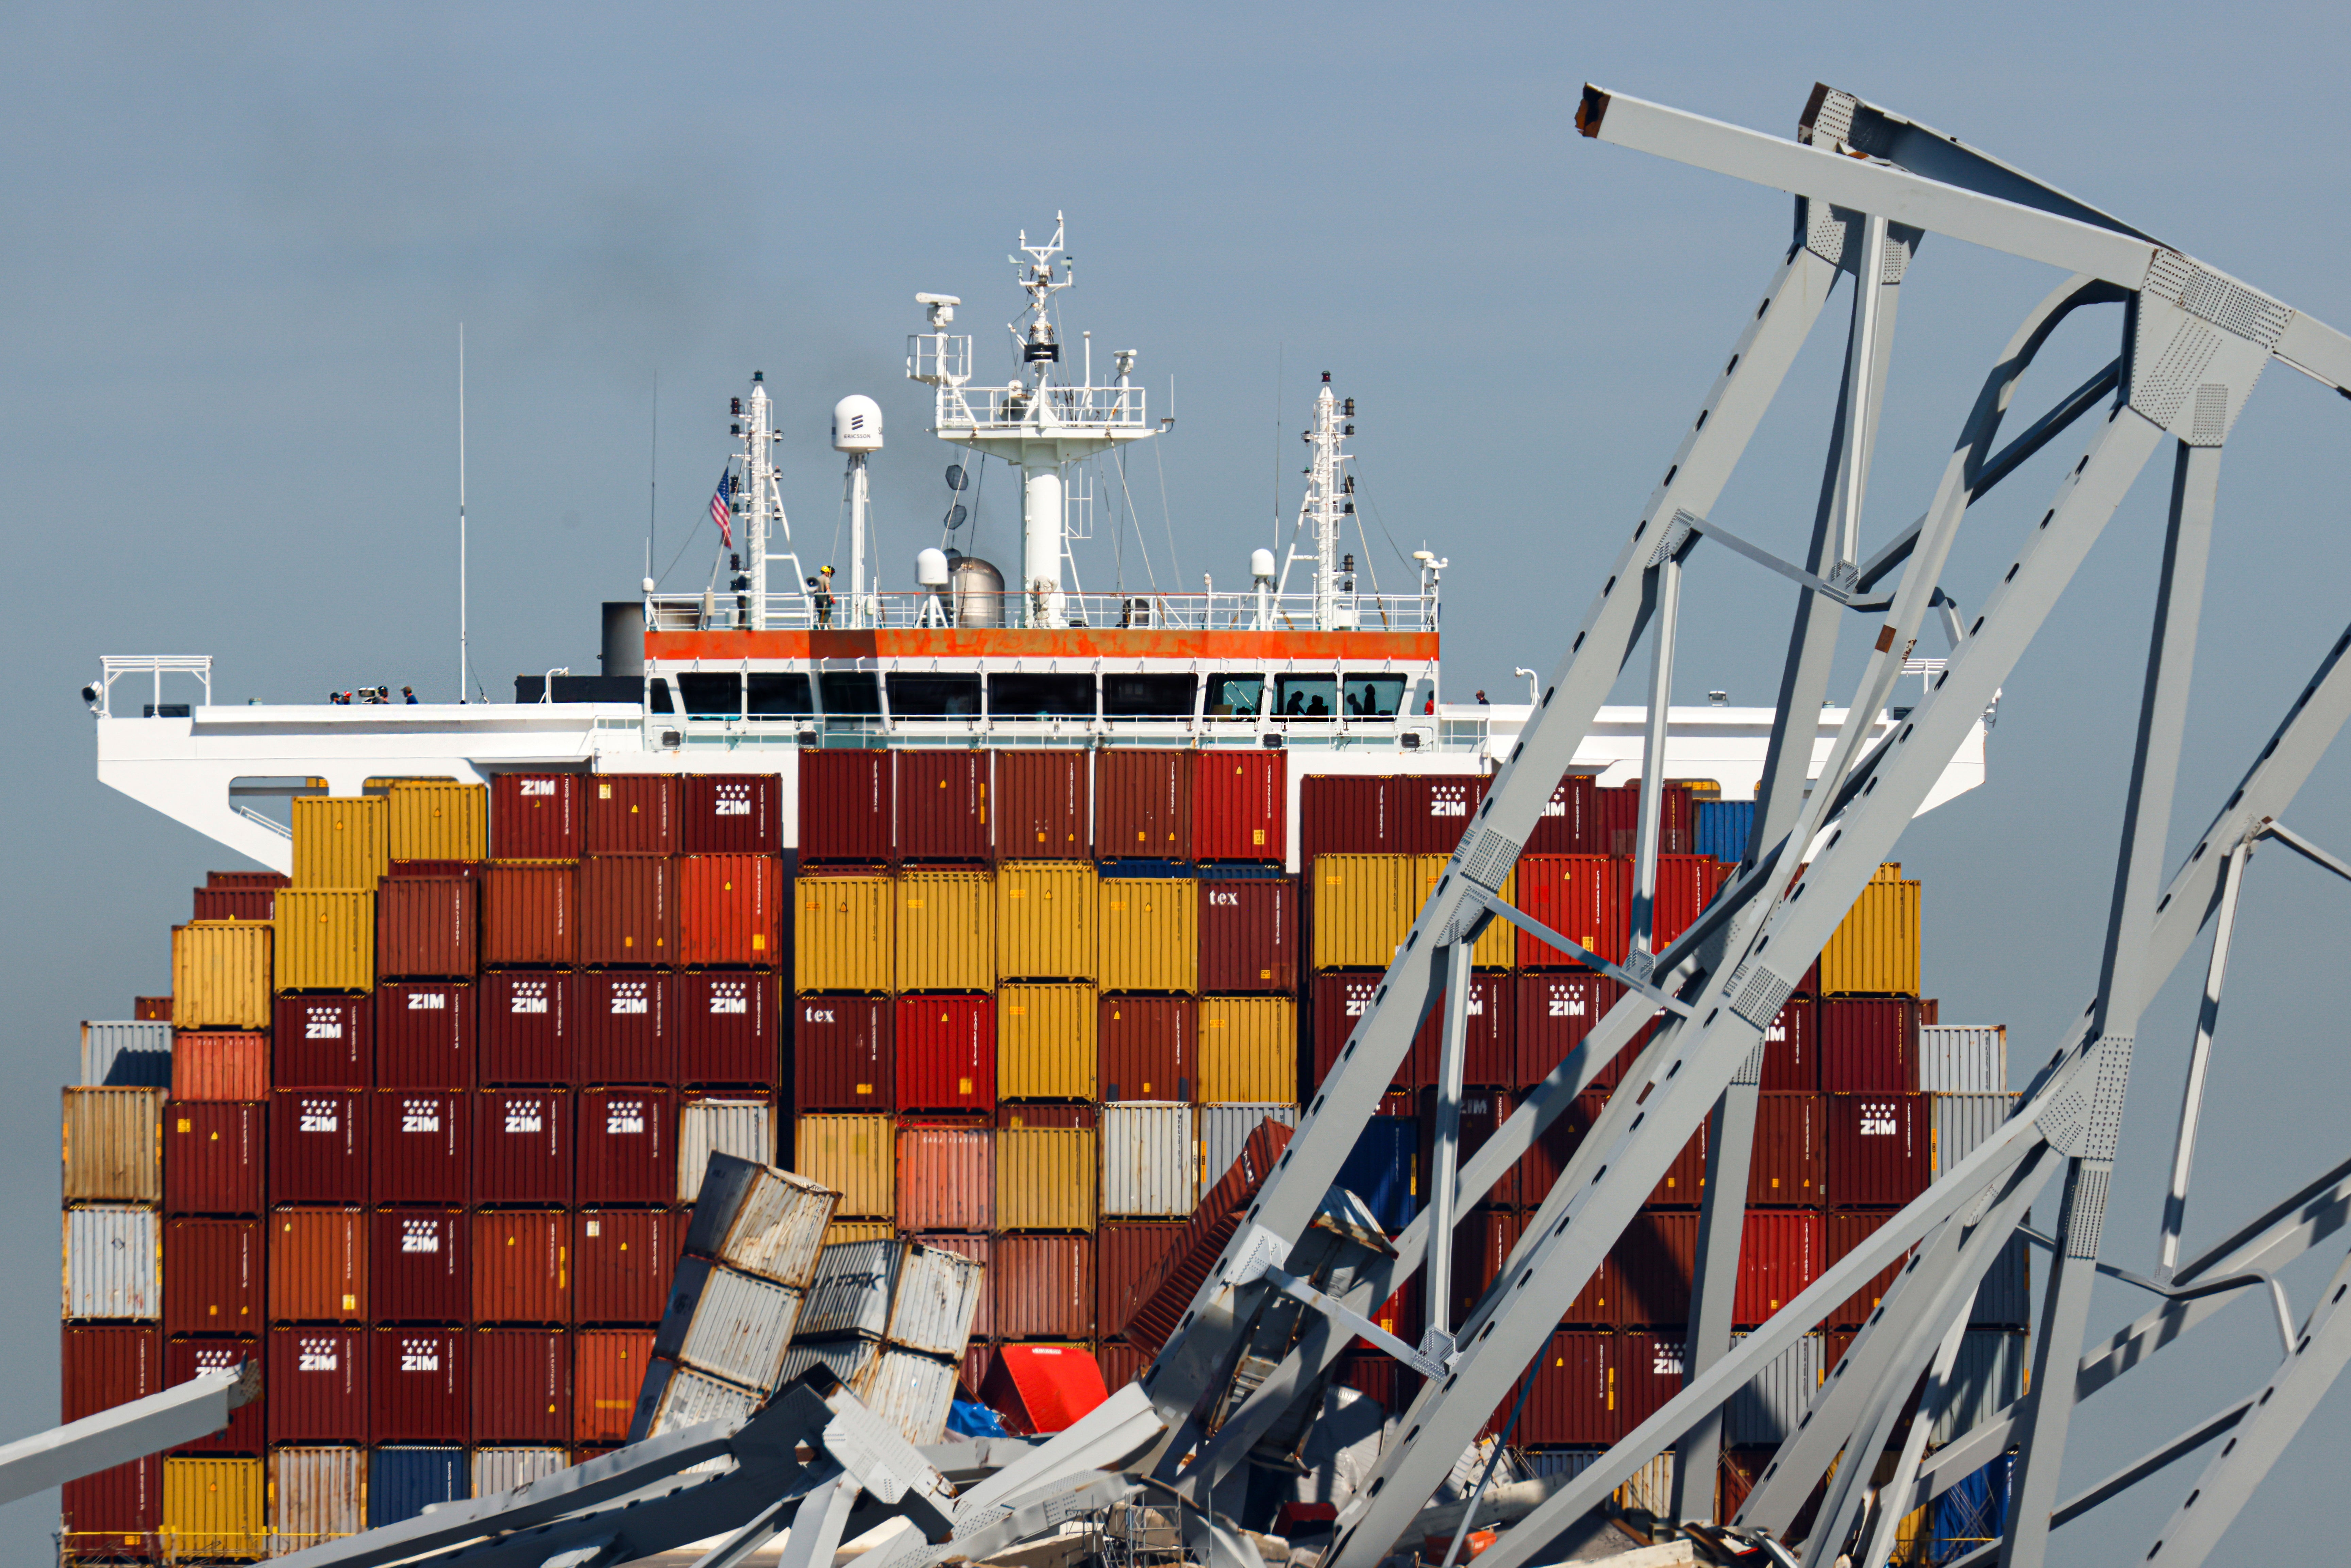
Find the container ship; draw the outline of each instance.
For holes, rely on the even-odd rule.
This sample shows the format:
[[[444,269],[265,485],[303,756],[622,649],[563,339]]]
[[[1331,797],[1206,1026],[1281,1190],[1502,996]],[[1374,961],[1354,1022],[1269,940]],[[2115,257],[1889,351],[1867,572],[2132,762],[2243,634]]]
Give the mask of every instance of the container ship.
[[[1295,1122],[1532,709],[1449,700],[1440,683],[1440,557],[1421,550],[1410,592],[1361,590],[1352,554],[1353,404],[1325,382],[1311,405],[1306,491],[1289,552],[1255,551],[1246,590],[1090,593],[1076,576],[1092,497],[1124,446],[1156,436],[1128,350],[1107,382],[1056,333],[1053,300],[1070,277],[1058,231],[1018,266],[1027,301],[1008,382],[980,385],[950,295],[925,295],[906,370],[935,391],[934,436],[961,449],[949,501],[990,457],[1021,476],[1018,572],[943,548],[920,553],[913,591],[883,591],[865,550],[865,468],[883,446],[879,407],[851,396],[835,412],[853,540],[846,580],[803,570],[784,514],[764,378],[728,399],[733,456],[713,508],[726,564],[699,594],[655,592],[602,605],[601,674],[520,676],[513,704],[214,706],[204,657],[110,657],[91,690],[99,780],[206,835],[247,864],[211,874],[168,941],[171,990],[87,1024],[63,1103],[63,1406],[70,1420],[240,1360],[263,1365],[266,1394],[214,1437],[68,1485],[58,1528],[70,1562],[246,1560],[277,1554],[546,1474],[624,1441],[705,1161],[716,1150],[804,1173],[843,1195],[830,1240],[906,1235],[985,1261],[990,1290],[962,1377],[983,1398],[1002,1345],[1092,1356],[1113,1388],[1151,1359],[1134,1295],[1261,1121]],[[2010,1104],[2001,1030],[1945,1022],[1922,989],[1922,887],[1885,866],[1770,1034],[1735,1318],[1757,1324],[1995,1128]],[[1604,959],[1626,956],[1638,779],[1654,764],[1666,780],[1654,934],[1660,946],[1691,921],[1749,849],[1752,794],[1776,716],[1720,704],[1672,711],[1653,764],[1641,708],[1607,708],[1558,785],[1509,896]],[[1578,1467],[1677,1390],[1707,1153],[1703,1127],[1539,1361],[1515,1441],[1536,1473]],[[1475,949],[1463,1135],[1471,1149],[1618,998],[1616,979],[1499,922]],[[1731,1410],[1720,1479],[1726,1517],[1886,1286],[1883,1277],[1833,1312]],[[1437,1057],[1433,1017],[1342,1176],[1392,1231],[1419,1207]],[[1593,1118],[1624,1059],[1458,1228],[1459,1322]],[[1961,1354],[1971,1402],[1943,1418],[1959,1431],[2019,1393],[2027,1301],[2021,1252],[1984,1286]],[[1362,1341],[1343,1381],[1396,1410],[1416,1375]],[[1982,781],[1986,727],[1979,724],[1929,806]],[[1408,1287],[1377,1315],[1409,1342],[1422,1307]],[[1664,1511],[1662,1469],[1627,1485],[1625,1506]],[[1815,766],[1846,716],[1819,714]]]

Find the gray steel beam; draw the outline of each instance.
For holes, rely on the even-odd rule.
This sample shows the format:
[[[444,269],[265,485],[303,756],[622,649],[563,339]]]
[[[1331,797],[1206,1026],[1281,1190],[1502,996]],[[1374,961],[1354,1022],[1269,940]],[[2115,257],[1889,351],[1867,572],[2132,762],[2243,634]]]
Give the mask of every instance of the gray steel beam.
[[[189,1381],[0,1448],[0,1502],[11,1501],[225,1429],[235,1409],[259,1396],[259,1367],[248,1362],[235,1368],[202,1373]]]
[[[1694,1263],[1692,1301],[1684,1349],[1685,1381],[1698,1376],[1729,1352],[1750,1167],[1763,1045],[1759,1044],[1717,1104],[1709,1121],[1707,1178]],[[1708,1412],[1678,1439],[1671,1504],[1674,1520],[1713,1520],[1723,1413],[1719,1406]]]
[[[2204,1091],[2244,871],[2252,845],[2245,841],[2230,852],[2191,1048],[2178,1126],[2170,1180],[2159,1229],[2157,1279],[2168,1282],[2176,1271]]]

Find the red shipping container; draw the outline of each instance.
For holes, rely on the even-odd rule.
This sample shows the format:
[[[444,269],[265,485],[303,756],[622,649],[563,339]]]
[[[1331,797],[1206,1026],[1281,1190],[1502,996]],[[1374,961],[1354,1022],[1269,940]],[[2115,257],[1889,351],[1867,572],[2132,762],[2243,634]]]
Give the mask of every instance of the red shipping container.
[[[1895,1209],[1836,1210],[1825,1216],[1823,1269],[1834,1266],[1899,1211]],[[1823,1322],[1828,1329],[1857,1330],[1867,1322],[1905,1267],[1909,1252],[1906,1251],[1901,1258],[1886,1267],[1851,1296],[1833,1308]]]
[[[1510,1096],[1504,1092],[1473,1086],[1465,1090],[1460,1102],[1457,1172],[1467,1166],[1472,1157],[1507,1122],[1514,1107]],[[1433,1085],[1417,1092],[1417,1111],[1421,1125],[1418,1142],[1416,1191],[1432,1192],[1437,1091]],[[1480,1203],[1515,1208],[1520,1203],[1520,1172],[1515,1162],[1489,1192],[1464,1194],[1462,1209]]]
[[[1195,752],[1194,831],[1196,858],[1203,862],[1284,862],[1287,852],[1287,779],[1284,751],[1229,749]]]
[[[571,1351],[569,1336],[561,1329],[486,1328],[475,1331],[471,1353],[473,1436],[476,1443],[559,1445],[569,1441],[571,1424]]]
[[[1180,1238],[1139,1294],[1124,1333],[1128,1340],[1155,1351],[1166,1343],[1189,1310],[1190,1303],[1232,1238],[1293,1135],[1290,1127],[1267,1121],[1249,1133],[1224,1175],[1201,1197]]]
[[[781,824],[781,780],[777,774],[728,773],[686,775],[682,785],[681,852],[685,855],[776,854],[784,849]]]
[[[897,857],[893,824],[894,751],[856,749],[800,751],[798,800],[800,859],[804,862],[890,862]]]
[[[574,1439],[582,1444],[618,1444],[625,1442],[632,1426],[635,1405],[652,1354],[654,1335],[652,1329],[606,1328],[580,1331],[572,1335],[576,1362]]]
[[[894,1056],[892,1035],[892,1001],[885,997],[809,995],[798,998],[793,1041],[796,1110],[802,1113],[831,1111],[891,1112],[896,1108]]]
[[[1879,1095],[1835,1094],[1825,1097],[1827,1131],[1824,1197],[1834,1207],[1900,1207],[1925,1191],[1928,1184],[1930,1147],[1927,1096],[1916,1093]]]
[[[1822,1214],[1808,1210],[1761,1210],[1744,1215],[1739,1272],[1734,1292],[1733,1326],[1748,1328],[1759,1326],[1817,1279],[1824,1267],[1825,1236]]]
[[[1388,1412],[1401,1414],[1416,1396],[1423,1380],[1384,1353],[1367,1354],[1343,1354],[1335,1364],[1334,1385],[1349,1387],[1368,1396]]]
[[[961,1362],[958,1396],[977,1401],[994,1364],[995,1349],[993,1344],[973,1340],[967,1346]]]
[[[376,916],[378,978],[454,978],[469,977],[480,967],[478,933],[481,883],[467,877],[388,877],[380,884]]]
[[[663,1316],[666,1293],[682,1250],[687,1219],[663,1208],[581,1210],[573,1217],[574,1320],[582,1323],[654,1323]]]
[[[1748,1204],[1753,1207],[1819,1207],[1823,1200],[1825,1128],[1823,1100],[1816,1094],[1766,1090],[1759,1094],[1750,1157]]]
[[[577,1078],[581,1083],[669,1085],[674,1079],[677,976],[665,971],[593,970],[580,976],[581,1010]]]
[[[269,1331],[266,1371],[266,1423],[270,1443],[360,1444],[367,1440],[369,1426],[368,1331],[361,1327],[279,1326]]]
[[[381,985],[374,995],[375,1078],[378,1087],[471,1089],[475,1082],[476,986],[459,982],[409,982]],[[533,975],[531,980],[544,986],[548,977]]]
[[[1204,995],[1296,993],[1300,912],[1297,882],[1290,877],[1200,881],[1198,916],[1198,985]]]
[[[1513,1086],[1531,1086],[1542,1082],[1622,998],[1621,983],[1591,971],[1521,975],[1516,978],[1516,1063]],[[1613,1088],[1618,1082],[1624,1060],[1621,1055],[1604,1065],[1586,1087]]]
[[[676,962],[677,920],[674,861],[649,855],[585,857],[578,866],[579,962],[586,966],[667,967]]]
[[[489,814],[489,851],[493,858],[503,861],[572,861],[580,857],[583,824],[581,777],[575,774],[507,774],[493,777]]]
[[[1196,1003],[1188,997],[1110,996],[1098,1002],[1098,1071],[1101,1101],[1192,1102],[1196,1077],[1197,1027]],[[901,1039],[898,1051],[903,1062],[905,1042]]]
[[[924,1246],[970,1259],[981,1266],[985,1285],[974,1315],[971,1338],[976,1341],[994,1338],[992,1294],[996,1275],[993,1260],[996,1239],[986,1235],[928,1233],[911,1238]]]
[[[1325,853],[1405,853],[1402,833],[1402,779],[1390,776],[1309,775],[1300,779],[1300,866],[1308,871],[1314,857]]]
[[[1523,1201],[1531,1206],[1540,1204],[1567,1166],[1578,1146],[1604,1110],[1608,1096],[1605,1092],[1587,1092],[1552,1122],[1520,1162],[1520,1186]],[[1702,1120],[1646,1201],[1653,1207],[1695,1207],[1701,1198],[1706,1162],[1708,1126]]]
[[[1093,1247],[1091,1237],[1008,1235],[995,1239],[989,1261],[993,1336],[1000,1340],[1092,1340],[1096,1336]]]
[[[587,856],[631,855],[670,856],[678,852],[682,806],[680,780],[674,774],[599,774],[586,793],[583,851]]]
[[[477,861],[416,859],[393,859],[387,862],[387,875],[392,878],[427,878],[459,879],[480,883],[486,878],[486,862]]]
[[[1622,963],[1629,946],[1630,863],[1610,856],[1527,856],[1520,859],[1516,886],[1520,908],[1534,919],[1610,962]],[[1522,930],[1516,933],[1516,962],[1520,968],[1576,967],[1583,961]]]
[[[993,804],[996,853],[1006,859],[1090,859],[1092,847],[1091,767],[1085,751],[1008,749],[994,752],[995,790]]]
[[[61,1421],[70,1424],[167,1388],[162,1333],[152,1325],[66,1325],[62,1329],[59,1385]]]
[[[370,1201],[378,1204],[465,1204],[471,1195],[470,1092],[460,1090],[394,1090],[372,1094],[371,1138],[372,1163]]]
[[[1713,898],[1722,877],[1722,864],[1711,856],[1682,853],[1660,854],[1658,860],[1656,894],[1653,915],[1652,952],[1659,952],[1691,925]]]
[[[1183,1221],[1103,1221],[1096,1236],[1097,1322],[1100,1333],[1106,1336],[1123,1333],[1126,1321],[1175,1247],[1181,1241],[1186,1228]]]
[[[1407,775],[1402,779],[1402,849],[1405,853],[1450,855],[1457,847],[1468,822],[1483,802],[1490,780],[1480,775]]]
[[[172,1047],[171,1099],[181,1102],[196,1101],[256,1102],[268,1099],[270,1073],[270,1037],[266,1033],[175,1031]]]
[[[1470,981],[1464,1044],[1464,1083],[1492,1087],[1510,1087],[1516,1075],[1514,987],[1510,976],[1474,972]],[[1441,1056],[1444,998],[1440,993],[1423,1021],[1399,1071],[1399,1082],[1409,1090],[1433,1086],[1437,1082]]]
[[[220,889],[284,889],[291,886],[291,877],[285,873],[264,871],[213,871],[206,873],[206,887]]]
[[[1616,1323],[1628,1327],[1653,1325],[1680,1327],[1688,1322],[1700,1216],[1693,1212],[1646,1210],[1635,1215],[1611,1251],[1618,1290]]]
[[[569,966],[578,960],[577,873],[575,865],[495,863],[490,867],[486,887],[482,961],[492,966]]]
[[[164,1195],[169,1214],[259,1216],[265,1205],[266,1104],[252,1103],[171,1102],[164,1106]]]
[[[277,1090],[271,1106],[269,1191],[272,1203],[365,1203],[368,1195],[365,1091],[351,1089]]]
[[[671,1200],[676,1186],[676,1156],[671,1132],[676,1124],[674,1096],[662,1087],[590,1088],[579,1092],[577,1196],[581,1204],[653,1204]]]
[[[1595,780],[1591,774],[1572,773],[1564,776],[1547,800],[1536,825],[1524,845],[1523,853],[1545,855],[1583,855],[1601,852],[1597,838]]]
[[[467,1437],[469,1385],[465,1366],[468,1335],[463,1327],[406,1326],[374,1328],[370,1347],[371,1440],[377,1443],[439,1442],[462,1443]]]
[[[274,919],[276,894],[274,890],[256,890],[196,888],[193,894],[193,919],[197,921],[238,920],[266,922]]]
[[[479,983],[480,1080],[486,1085],[570,1084],[578,1069],[578,977],[572,971],[486,971]]]
[[[356,1207],[283,1207],[274,1211],[268,1221],[267,1278],[268,1316],[272,1322],[320,1322],[361,1320],[366,1312],[369,1239],[365,1210]]]
[[[205,1373],[232,1370],[262,1361],[261,1341],[255,1333],[226,1339],[172,1338],[164,1348],[164,1386],[170,1389]],[[256,1399],[236,1408],[225,1429],[167,1450],[172,1456],[217,1455],[259,1456],[266,1450],[265,1403]]]
[[[471,1305],[468,1266],[471,1233],[465,1209],[453,1206],[377,1208],[370,1217],[369,1318],[376,1322],[461,1323],[468,1320]]]
[[[896,1002],[893,1047],[897,1108],[902,1111],[991,1111],[995,1107],[997,1037],[994,998],[988,995],[900,997]],[[958,1226],[934,1226],[921,1228],[966,1228]]]
[[[1761,1086],[1765,1091],[1816,1092],[1821,1088],[1816,1004],[1808,998],[1792,998],[1782,1008],[1773,1024],[1766,1031]]]
[[[1615,1372],[1617,1336],[1606,1333],[1563,1329],[1553,1332],[1550,1343],[1530,1369],[1532,1381],[1526,1396],[1515,1440],[1531,1445],[1608,1445],[1616,1441],[1622,1431],[1616,1408]]]
[[[1178,750],[1113,749],[1095,753],[1094,801],[1094,841],[1097,854],[1103,859],[1136,858],[1188,861],[1193,858],[1193,781],[1190,754]]]
[[[171,1333],[258,1333],[266,1321],[265,1247],[262,1220],[226,1218],[176,1218],[167,1221],[163,1234],[164,1329]]]
[[[771,975],[695,971],[678,976],[679,1014],[676,1080],[680,1085],[752,1085],[766,1087],[779,1083],[782,1059],[778,1030],[777,980]]]
[[[471,1217],[469,1255],[472,1322],[557,1324],[570,1318],[569,1251],[570,1216],[559,1209],[525,1210],[475,1210]]]
[[[272,1023],[272,1086],[277,1088],[341,1087],[364,1088],[372,1084],[373,1068],[371,998],[367,995],[323,996],[280,995],[274,1001]]]
[[[573,1095],[564,1089],[486,1089],[475,1093],[474,1202],[484,1205],[569,1205],[573,1199],[572,1136]]]
[[[771,968],[780,961],[783,877],[779,862],[769,855],[715,854],[680,859],[680,918],[679,963],[697,967]]]
[[[1063,1128],[1093,1129],[1099,1125],[1099,1107],[1092,1103],[1010,1103],[999,1102],[994,1115],[994,1125],[999,1129],[1039,1128]]]
[[[1138,1347],[1118,1341],[1105,1341],[1096,1346],[1095,1356],[1103,1376],[1105,1386],[1113,1395],[1140,1376],[1150,1365],[1152,1358]]]
[[[1817,1002],[1820,1045],[1820,1083],[1824,1092],[1834,1093],[1907,1094],[1917,1092],[1920,1008],[1917,999],[1831,997]]]
[[[1379,987],[1383,975],[1374,971],[1315,971],[1311,1001],[1310,1029],[1312,1044],[1312,1077],[1318,1083],[1335,1069],[1341,1054]],[[1399,1062],[1395,1078],[1400,1081],[1406,1069]]]
[[[133,1017],[135,1021],[172,1021],[172,997],[134,997]]]
[[[990,825],[990,751],[938,749],[900,752],[895,761],[894,814],[898,855],[905,862],[984,862],[990,859],[993,837]]]
[[[78,1562],[146,1561],[156,1552],[155,1534],[162,1527],[162,1456],[152,1456],[63,1483],[60,1494],[60,1528]]]
[[[1681,1391],[1685,1379],[1684,1329],[1677,1327],[1666,1332],[1628,1332],[1619,1336],[1615,1367],[1620,1432],[1629,1432],[1650,1416]]]
[[[1620,787],[1596,789],[1594,797],[1596,834],[1595,852],[1619,856],[1634,855],[1636,846],[1640,785],[1637,778]],[[1660,854],[1688,853],[1695,826],[1694,796],[1687,787],[1668,780],[1661,793]]]
[[[1522,1235],[1529,1217],[1524,1213],[1484,1206],[1475,1207],[1456,1228],[1453,1323],[1458,1327],[1484,1297]],[[1562,1324],[1614,1325],[1623,1288],[1613,1252],[1559,1316]]]
[[[1384,1332],[1409,1343],[1418,1344],[1425,1324],[1420,1301],[1422,1276],[1416,1275],[1401,1282],[1386,1301],[1368,1313],[1370,1320]],[[1359,1336],[1351,1342],[1349,1348],[1359,1353],[1379,1350],[1368,1338]]]
[[[64,1483],[61,1499],[62,1526],[77,1561],[148,1557],[153,1551],[152,1532],[161,1526],[162,1460],[160,1456],[139,1459]],[[67,1327],[63,1333],[60,1387],[61,1420],[75,1421],[162,1391],[167,1385],[162,1337],[151,1327]]]
[[[986,1232],[994,1229],[994,1129],[983,1125],[906,1124],[898,1130],[896,1152],[896,1223],[903,1230]]]

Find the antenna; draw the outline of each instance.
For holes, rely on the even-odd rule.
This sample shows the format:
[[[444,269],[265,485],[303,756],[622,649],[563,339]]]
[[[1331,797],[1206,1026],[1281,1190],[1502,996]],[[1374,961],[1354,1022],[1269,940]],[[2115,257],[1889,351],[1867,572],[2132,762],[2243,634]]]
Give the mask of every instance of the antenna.
[[[458,323],[459,503],[458,515],[460,540],[459,579],[460,643],[460,672],[458,703],[466,703],[466,682],[470,666],[467,639],[466,572],[465,444],[465,356],[464,323]]]
[[[653,377],[651,442],[649,455],[649,510],[644,571],[645,577],[652,577],[651,564],[655,553],[655,538],[657,523],[658,395],[658,371],[656,368]]]

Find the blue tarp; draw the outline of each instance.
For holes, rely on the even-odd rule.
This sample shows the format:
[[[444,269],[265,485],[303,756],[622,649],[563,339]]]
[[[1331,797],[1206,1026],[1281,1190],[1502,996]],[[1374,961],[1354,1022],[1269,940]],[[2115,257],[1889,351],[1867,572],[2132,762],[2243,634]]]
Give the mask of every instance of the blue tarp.
[[[982,1404],[958,1398],[953,1401],[946,1424],[948,1432],[969,1437],[1010,1437],[995,1410]]]

